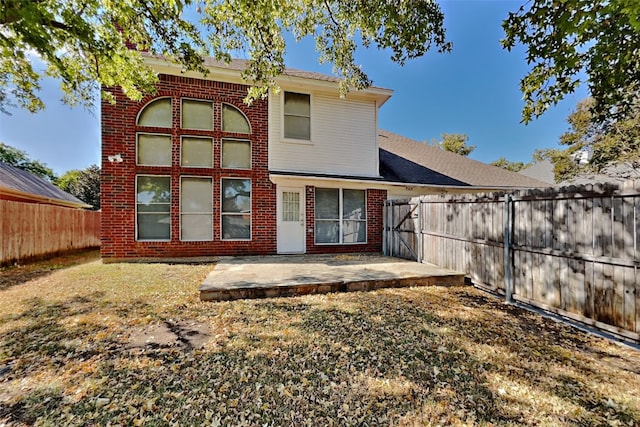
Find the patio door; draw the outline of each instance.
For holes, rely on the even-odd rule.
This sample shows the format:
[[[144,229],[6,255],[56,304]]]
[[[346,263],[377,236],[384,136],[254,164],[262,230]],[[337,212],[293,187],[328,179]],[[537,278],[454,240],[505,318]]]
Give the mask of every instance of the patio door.
[[[304,188],[290,187],[278,187],[278,196],[277,215],[278,213],[277,247],[278,253],[305,253],[305,209]]]

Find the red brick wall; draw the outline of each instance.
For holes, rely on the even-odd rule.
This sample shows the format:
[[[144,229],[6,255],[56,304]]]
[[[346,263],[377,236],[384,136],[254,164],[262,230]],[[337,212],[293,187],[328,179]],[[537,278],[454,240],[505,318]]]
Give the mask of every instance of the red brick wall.
[[[276,191],[268,176],[268,106],[266,100],[260,100],[249,106],[243,103],[248,86],[174,76],[161,75],[157,88],[157,94],[147,97],[140,102],[131,101],[118,89],[111,89],[116,97],[116,105],[102,102],[102,182],[101,186],[102,208],[102,257],[107,258],[204,256],[213,255],[270,254],[276,253]],[[163,242],[135,241],[135,177],[140,174],[171,176],[171,241]],[[214,236],[213,241],[197,242],[180,242],[179,203],[180,179],[182,175],[211,177],[213,181],[214,212],[213,217]],[[220,199],[221,181],[222,177],[239,178],[250,178],[252,183],[252,241],[221,241]],[[224,170],[220,169],[221,141],[223,134],[220,129],[221,102],[231,104],[243,111],[251,123],[252,170]],[[136,131],[154,132],[172,135],[172,167],[136,166]],[[180,166],[180,137],[189,134],[213,137],[214,145],[213,168],[184,168]],[[182,97],[214,101],[214,131],[180,130],[180,101]],[[173,129],[137,127],[136,120],[139,111],[152,99],[169,96],[173,99]],[[122,154],[123,163],[109,162],[107,156]],[[239,138],[247,139],[247,135],[239,134]],[[226,132],[224,136],[234,136]]]
[[[247,92],[247,86],[183,77],[161,75],[157,93],[138,102],[131,101],[118,89],[111,89],[116,98],[116,105],[102,102],[102,179],[101,188],[102,206],[102,258],[178,257],[258,254],[276,254],[277,248],[276,187],[269,181],[268,160],[268,106],[266,100],[257,101],[250,107],[242,102]],[[163,242],[135,241],[135,177],[142,174],[171,176],[171,241]],[[213,241],[180,242],[180,179],[182,175],[209,177],[213,178]],[[221,180],[223,178],[250,178],[252,183],[252,237],[250,241],[221,241]],[[234,136],[220,131],[221,106],[222,102],[231,104],[243,111],[251,123],[252,170],[220,169],[222,136]],[[367,194],[367,244],[315,245],[313,231],[306,235],[307,253],[381,252],[382,246],[382,209],[386,194],[385,190],[368,189]],[[136,131],[172,134],[172,166],[136,166]],[[189,134],[213,137],[214,147],[213,168],[185,168],[180,166],[180,137]],[[180,101],[182,97],[214,101],[214,131],[180,130]],[[136,126],[137,115],[148,102],[160,97],[171,97],[174,112],[172,129],[141,127]],[[307,230],[314,230],[314,187],[306,187]],[[107,157],[120,153],[124,162],[110,162]],[[240,134],[236,137],[247,139],[246,135]]]
[[[315,245],[315,239],[314,232],[308,230],[314,230],[315,206],[315,187],[311,186],[305,187],[306,199],[306,252],[312,254],[348,253],[359,252],[382,252],[383,205],[387,195],[386,190],[370,189],[366,190],[367,196],[367,243],[361,244],[329,244]]]

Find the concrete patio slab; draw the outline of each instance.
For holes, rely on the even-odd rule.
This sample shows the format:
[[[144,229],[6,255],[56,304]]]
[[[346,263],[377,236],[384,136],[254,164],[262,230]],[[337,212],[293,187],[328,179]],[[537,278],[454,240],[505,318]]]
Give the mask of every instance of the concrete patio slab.
[[[438,285],[443,286],[464,285],[464,274],[429,264],[424,264],[386,256],[356,254],[358,255],[311,255],[228,257],[223,257],[205,279],[199,288],[201,300],[220,301],[237,299],[303,295],[317,293],[356,291],[367,291],[381,288]]]

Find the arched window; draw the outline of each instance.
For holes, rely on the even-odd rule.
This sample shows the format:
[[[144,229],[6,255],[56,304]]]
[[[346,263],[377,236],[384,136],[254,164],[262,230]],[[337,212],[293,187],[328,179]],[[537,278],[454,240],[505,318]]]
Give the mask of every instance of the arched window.
[[[245,133],[251,133],[250,125],[247,119],[243,113],[237,108],[231,105],[227,104],[222,104],[222,130],[226,132]]]
[[[172,117],[171,98],[159,98],[148,103],[139,113],[137,123],[140,126],[144,126],[168,128],[172,127]]]

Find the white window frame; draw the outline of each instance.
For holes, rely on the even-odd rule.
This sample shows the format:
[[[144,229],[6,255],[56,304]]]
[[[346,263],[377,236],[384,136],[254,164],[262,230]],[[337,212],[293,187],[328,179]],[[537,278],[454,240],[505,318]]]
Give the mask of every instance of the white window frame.
[[[188,168],[211,169],[214,167],[215,150],[215,146],[213,137],[203,135],[191,134],[182,134],[180,137],[180,156],[179,163],[181,168]],[[203,139],[208,139],[211,143],[211,166],[200,166],[184,165],[182,164],[183,152],[183,144],[184,138]]]
[[[211,132],[215,131],[216,127],[215,119],[216,113],[216,101],[209,99],[195,98],[189,97],[181,97],[180,100],[179,119],[180,117],[180,129],[184,130],[188,130],[198,132]],[[188,128],[184,127],[183,120],[183,101],[185,100],[211,104],[212,108],[212,114],[211,118],[212,122],[212,126],[211,129]]]
[[[226,102],[221,102],[220,107],[220,129],[222,132],[236,134],[244,134],[249,135],[253,133],[251,123],[246,114],[240,109],[234,105],[230,103]],[[247,122],[249,129],[249,133],[233,131],[228,131],[223,129],[224,117],[224,105],[230,106],[242,114]]]
[[[253,183],[251,178],[245,177],[234,177],[226,176],[220,178],[220,213],[219,217],[220,231],[220,239],[223,241],[251,241],[252,239],[254,229],[253,224],[253,203],[254,199],[253,190]],[[250,202],[251,209],[248,213],[250,220],[250,233],[249,238],[224,238],[223,219],[224,216],[236,216],[247,215],[247,213],[237,213],[233,212],[225,214],[223,205],[224,203],[224,187],[223,182],[225,179],[248,180],[250,185],[251,203]]]
[[[281,105],[281,112],[280,116],[281,122],[281,138],[282,142],[306,145],[313,145],[313,123],[312,123],[314,115],[313,108],[313,96],[311,93],[307,92],[289,90],[287,91],[283,90],[280,97]],[[309,95],[309,138],[308,140],[292,138],[285,136],[285,93],[293,93],[305,95]],[[302,117],[307,117],[305,116],[299,116]]]
[[[138,177],[148,177],[169,178],[169,189],[171,193],[171,176],[164,174],[135,174],[135,188],[134,191],[135,203],[135,241],[144,242],[171,242],[172,233],[171,229],[172,225],[171,206],[172,202],[170,193],[169,210],[168,212],[170,220],[169,229],[169,239],[139,239],[138,226]]]
[[[367,207],[368,195],[368,191],[366,190],[354,188],[318,187],[314,187],[314,222],[313,226],[314,236],[314,245],[321,246],[363,245],[368,243],[368,212]],[[343,191],[346,190],[363,191],[365,195],[364,209],[365,209],[364,221],[357,220],[364,223],[365,231],[365,240],[362,242],[343,242],[344,221],[350,221],[350,220],[342,218],[343,212]],[[338,189],[339,199],[339,218],[335,219],[321,219],[319,220],[315,218],[316,202],[316,191],[318,188],[335,190]],[[337,221],[339,222],[339,242],[316,242],[316,221]]]
[[[172,134],[163,133],[157,132],[136,132],[135,137],[135,156],[136,166],[161,167],[171,167],[173,162],[172,163],[173,153],[173,138]],[[156,165],[141,163],[139,163],[139,135],[153,135],[160,136],[169,137],[170,143],[169,152],[170,156],[170,160],[169,164],[163,165]]]
[[[214,212],[215,208],[214,191],[214,181],[213,177],[209,176],[187,175],[180,175],[179,200],[179,225],[180,241],[185,242],[214,241],[214,234],[213,230],[214,226]],[[212,209],[210,213],[211,217],[211,222],[212,226],[211,233],[211,237],[206,239],[183,239],[182,234],[182,219],[183,215],[187,215],[198,214],[200,215],[209,214],[209,212],[196,213],[192,212],[187,213],[183,213],[182,208],[182,193],[183,185],[182,187],[183,178],[190,178],[205,179],[211,181],[211,191]]]
[[[141,127],[151,128],[155,128],[172,129],[173,127],[173,98],[170,96],[162,96],[153,99],[146,103],[138,112],[136,116],[136,126]],[[142,125],[139,123],[140,117],[145,109],[151,104],[155,102],[164,99],[169,99],[170,103],[170,108],[171,112],[170,117],[170,123],[168,127],[162,126],[154,126]]]
[[[252,152],[253,144],[250,139],[240,138],[224,137],[224,136],[220,138],[220,169],[237,170],[251,170],[253,163]],[[224,150],[223,148],[225,140],[237,141],[242,142],[248,142],[250,150],[249,151],[249,167],[245,168],[232,167],[228,167],[223,165],[224,159]]]

